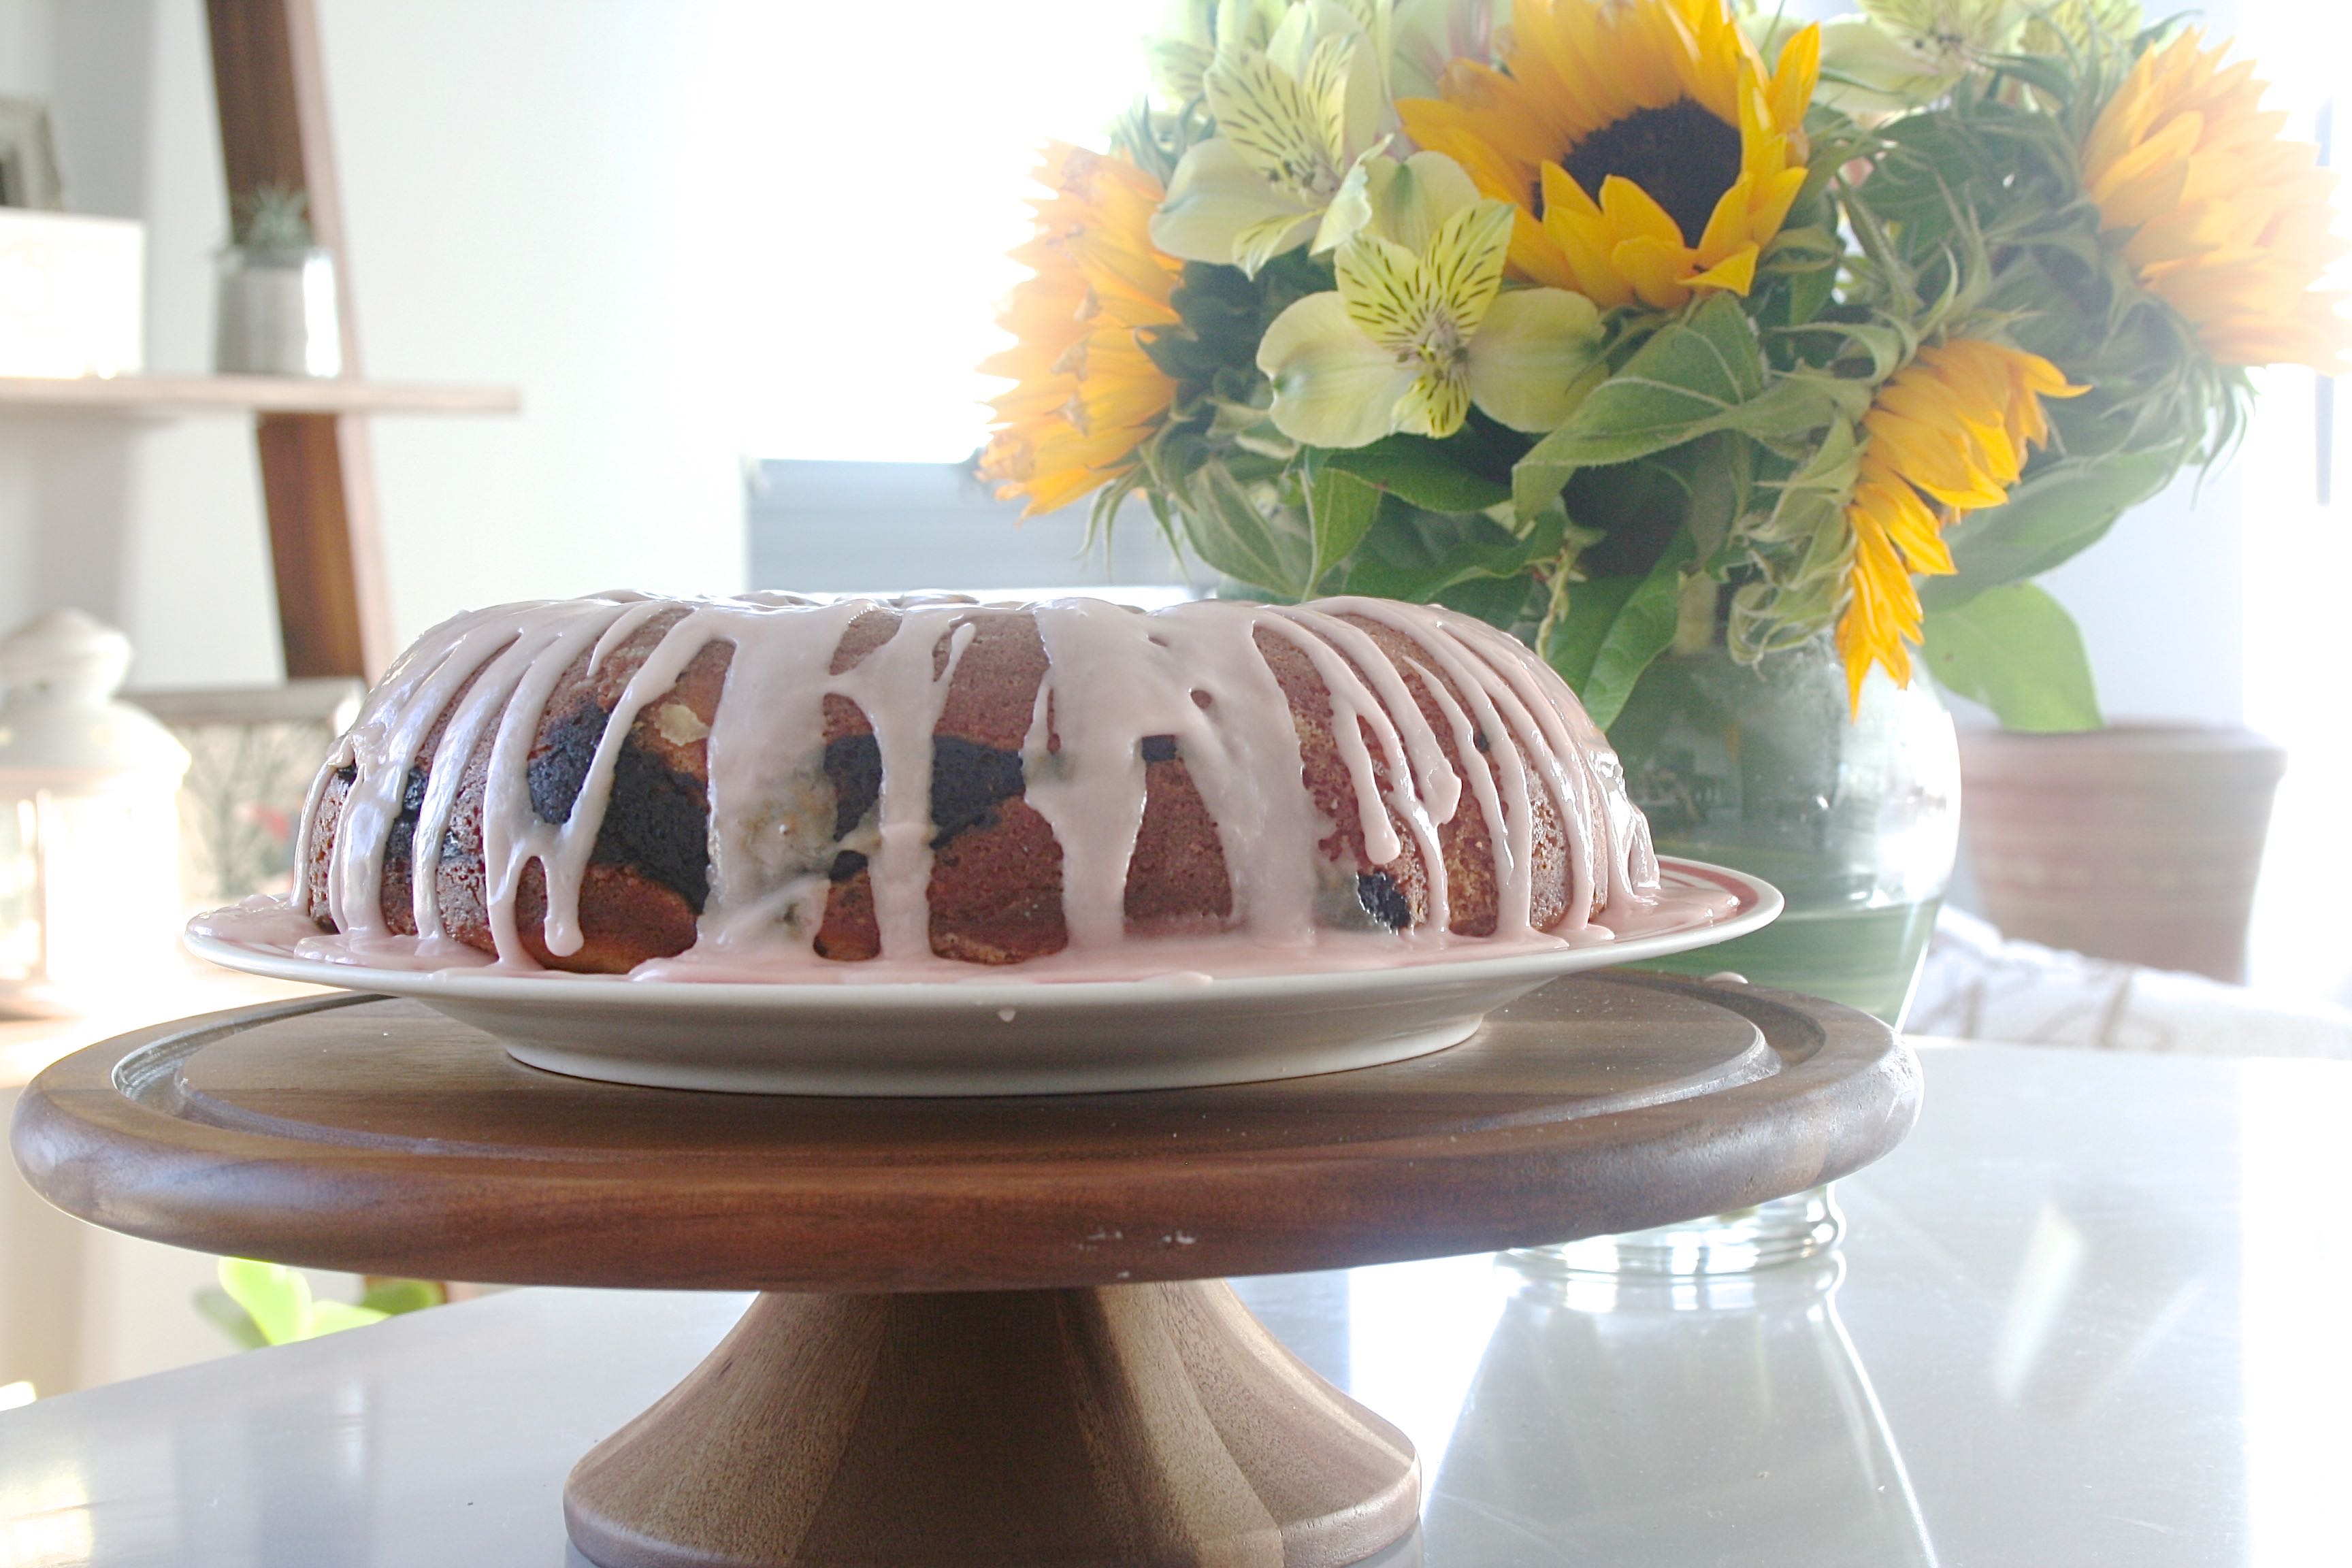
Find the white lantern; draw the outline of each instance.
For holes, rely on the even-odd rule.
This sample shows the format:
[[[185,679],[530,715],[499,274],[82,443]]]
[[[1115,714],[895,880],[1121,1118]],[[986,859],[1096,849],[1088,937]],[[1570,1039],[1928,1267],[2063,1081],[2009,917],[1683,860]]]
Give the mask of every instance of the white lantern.
[[[177,963],[176,937],[180,922],[177,794],[189,755],[170,732],[147,714],[115,699],[130,667],[131,647],[123,634],[76,610],[39,616],[0,641],[0,1016],[50,1016],[83,1012],[164,981]]]

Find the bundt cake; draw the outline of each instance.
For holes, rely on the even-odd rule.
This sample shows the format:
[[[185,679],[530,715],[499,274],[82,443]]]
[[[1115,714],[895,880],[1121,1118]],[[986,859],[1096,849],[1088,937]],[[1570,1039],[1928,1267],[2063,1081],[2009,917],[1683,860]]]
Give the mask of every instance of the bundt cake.
[[[1607,910],[1643,908],[1658,886],[1654,857],[1613,754],[1559,677],[1505,633],[1445,610],[1355,597],[1292,606],[1199,601],[1152,613],[1082,599],[1008,607],[936,598],[819,604],[780,595],[708,602],[614,594],[503,606],[456,617],[423,637],[383,678],[316,780],[300,830],[294,908],[350,942],[407,937],[426,953],[477,950],[518,966],[614,973],[683,952],[755,960],[775,973],[884,958],[939,965],[1001,965],[1176,937],[1212,938],[1260,960],[1360,931],[1417,946],[1580,930]]]

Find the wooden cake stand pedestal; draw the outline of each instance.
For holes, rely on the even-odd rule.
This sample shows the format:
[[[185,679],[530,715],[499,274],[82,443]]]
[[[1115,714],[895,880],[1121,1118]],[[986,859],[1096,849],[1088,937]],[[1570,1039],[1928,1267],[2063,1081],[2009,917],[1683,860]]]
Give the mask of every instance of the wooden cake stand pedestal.
[[[129,1035],[55,1064],[23,1095],[13,1132],[18,1161],[46,1197],[91,1222],[183,1247],[358,1272],[540,1284],[755,1289],[766,1293],[683,1384],[581,1460],[564,1492],[572,1541],[605,1568],[698,1565],[1348,1564],[1380,1552],[1413,1528],[1420,1471],[1409,1440],[1306,1368],[1253,1320],[1221,1279],[1490,1250],[1652,1226],[1763,1201],[1846,1173],[1892,1149],[1916,1114],[1917,1062],[1882,1024],[1839,1005],[1754,988],[1611,973],[1560,981],[1498,1013],[1468,1042],[1417,1060],[1322,1077],[1199,1089],[992,1100],[833,1100],[669,1091],[572,1079],[519,1066],[490,1038],[410,1002],[334,996],[218,1014]]]

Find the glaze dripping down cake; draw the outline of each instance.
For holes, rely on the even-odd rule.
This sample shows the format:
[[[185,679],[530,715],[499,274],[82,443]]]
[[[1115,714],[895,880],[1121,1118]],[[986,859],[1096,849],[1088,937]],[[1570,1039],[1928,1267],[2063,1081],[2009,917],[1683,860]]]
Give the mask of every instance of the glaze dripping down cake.
[[[384,677],[315,783],[300,833],[295,906],[323,931],[488,953],[516,965],[614,973],[684,953],[762,955],[781,968],[888,960],[995,966],[1190,938],[1227,942],[1259,954],[1310,950],[1332,937],[1481,945],[1570,931],[1655,898],[1657,864],[1612,752],[1558,676],[1508,636],[1454,612],[1370,599],[1332,599],[1295,607],[1201,601],[1151,613],[1082,599],[1010,607],[930,599],[814,604],[779,595],[706,602],[621,595],[499,607],[457,617],[425,636]]]

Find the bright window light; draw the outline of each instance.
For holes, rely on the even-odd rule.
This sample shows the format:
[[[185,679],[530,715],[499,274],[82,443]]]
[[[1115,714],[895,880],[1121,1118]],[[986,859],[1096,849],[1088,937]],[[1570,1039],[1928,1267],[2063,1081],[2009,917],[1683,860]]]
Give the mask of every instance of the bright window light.
[[[677,174],[664,199],[675,233],[709,235],[695,261],[719,275],[674,279],[666,295],[700,363],[722,362],[738,395],[747,454],[765,458],[938,462],[963,459],[985,438],[984,398],[1002,387],[971,368],[1010,341],[992,325],[996,303],[1022,273],[1004,255],[1029,234],[1030,173],[1049,137],[1103,147],[1106,130],[1138,100],[1148,79],[1143,42],[1160,20],[1165,0],[1024,0],[1010,7],[952,0],[908,0],[883,8],[733,3],[696,7],[678,147],[665,165]]]
[[[2312,372],[2284,365],[2256,373],[2262,395],[2244,446],[2234,459],[2243,485],[2244,721],[2284,744],[2290,763],[2277,798],[2252,922],[2249,973],[2257,986],[2309,1000],[2352,1004],[2352,913],[2337,890],[2352,869],[2352,828],[2343,810],[2343,781],[2352,765],[2352,739],[2345,731],[2343,629],[2339,586],[2352,563],[2352,474],[2346,427],[2352,420],[2352,383],[2336,383],[2332,411],[2324,412]],[[2289,135],[2319,134],[2322,106],[2332,103],[2332,163],[2346,168],[2352,78],[2345,64],[2352,23],[2340,8],[2294,0],[2240,0],[2236,54],[2254,59],[2273,88],[2264,107],[2289,114]],[[2331,443],[2329,499],[2321,503],[2315,431]],[[2338,232],[2352,229],[2352,201],[2338,191]],[[2352,280],[2339,263],[2336,287]]]

